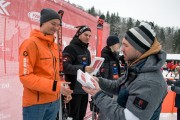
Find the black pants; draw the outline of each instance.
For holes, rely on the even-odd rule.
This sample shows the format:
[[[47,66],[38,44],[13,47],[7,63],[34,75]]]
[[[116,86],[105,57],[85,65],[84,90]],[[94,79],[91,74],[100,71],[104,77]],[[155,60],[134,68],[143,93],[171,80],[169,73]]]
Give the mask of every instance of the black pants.
[[[75,120],[84,120],[85,114],[86,116],[86,112],[88,101],[88,94],[72,94],[72,100],[67,104],[71,104],[66,106],[71,106],[67,109],[70,109],[67,111],[70,111],[69,116],[70,117],[74,118],[72,119]]]
[[[177,111],[177,120],[180,120],[180,108],[178,108]]]

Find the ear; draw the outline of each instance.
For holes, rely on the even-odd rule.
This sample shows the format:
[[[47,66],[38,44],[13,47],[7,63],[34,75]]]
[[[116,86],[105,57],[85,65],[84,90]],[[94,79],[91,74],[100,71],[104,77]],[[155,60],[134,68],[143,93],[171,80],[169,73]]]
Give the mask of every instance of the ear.
[[[136,50],[137,55],[140,57],[143,53],[139,52],[141,51]]]

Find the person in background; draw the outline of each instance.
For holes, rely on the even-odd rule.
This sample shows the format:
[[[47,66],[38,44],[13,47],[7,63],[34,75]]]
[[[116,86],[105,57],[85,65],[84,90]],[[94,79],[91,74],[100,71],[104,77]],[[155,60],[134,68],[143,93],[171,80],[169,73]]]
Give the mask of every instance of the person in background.
[[[120,57],[119,53],[120,47],[120,42],[118,37],[116,36],[109,36],[106,41],[106,45],[107,44],[102,50],[101,53],[101,57],[103,57],[105,59],[99,72],[101,77],[106,78],[110,80],[116,80],[121,76],[120,67],[120,63],[119,59]],[[102,114],[101,111],[98,111],[98,120],[106,120],[106,115]],[[105,93],[111,97],[113,97],[113,95],[109,93]],[[114,100],[118,99],[116,98],[118,97],[114,96]]]
[[[167,84],[170,86],[171,90],[175,92],[176,93],[175,100],[175,106],[177,109],[177,120],[180,120],[180,101],[179,103],[180,99],[180,76],[178,80],[171,80],[167,79]],[[178,75],[180,75],[180,67],[178,67]]]
[[[73,91],[69,89],[64,87],[63,84],[67,84],[67,82],[61,82],[59,75],[59,53],[57,45],[55,42],[55,38],[54,33],[58,30],[60,23],[60,17],[57,12],[51,9],[47,8],[41,10],[40,23],[40,30],[36,29],[32,30],[29,38],[23,41],[19,49],[19,74],[20,80],[23,85],[24,89],[23,94],[23,120],[55,120],[56,117],[59,110],[59,105],[60,93],[67,96],[66,103],[71,99],[71,95]]]
[[[178,78],[179,80],[179,71],[180,67],[178,63],[175,69],[175,73],[173,74],[175,74],[175,78]]]
[[[167,63],[168,73],[172,72],[172,66],[174,65],[174,61],[172,61],[174,60],[170,61]]]
[[[106,44],[107,42],[107,46],[104,47],[101,52],[101,57],[103,57],[105,59],[103,63],[101,68],[100,69],[100,75],[104,78],[106,78],[112,80],[116,80],[120,77],[121,73],[120,70],[119,59],[120,55],[119,54],[120,45],[119,41],[120,42],[118,37],[116,36],[109,36],[107,39]]]
[[[93,81],[96,89],[92,89],[82,86],[85,91],[93,96],[94,103],[106,117],[110,120],[159,120],[161,109],[162,103],[167,93],[167,85],[161,72],[160,69],[166,61],[166,54],[162,49],[161,51],[161,46],[156,37],[153,27],[152,23],[141,23],[139,27],[135,27],[128,30],[125,35],[122,41],[121,51],[123,52],[124,58],[127,63],[127,69],[125,75],[121,77],[117,80],[111,81],[107,79],[103,78],[94,78],[97,80]],[[103,91],[118,95],[117,101],[115,101],[104,93]]]
[[[69,82],[71,82],[70,87],[72,89],[73,89],[72,99],[67,106],[70,106],[68,111],[70,111],[69,116],[73,118],[73,120],[83,120],[86,114],[86,112],[88,101],[88,94],[82,89],[82,85],[77,81],[77,70],[79,69],[83,71],[83,72],[87,72],[89,73],[93,72],[93,68],[94,67],[90,66],[91,61],[91,57],[90,52],[88,49],[89,42],[91,35],[91,30],[88,26],[84,25],[80,26],[78,26],[78,29],[76,33],[68,46],[65,47],[63,51],[63,68],[65,75],[65,80]]]
[[[168,71],[167,64],[167,62],[165,62],[165,63],[162,68],[164,68],[162,69]]]

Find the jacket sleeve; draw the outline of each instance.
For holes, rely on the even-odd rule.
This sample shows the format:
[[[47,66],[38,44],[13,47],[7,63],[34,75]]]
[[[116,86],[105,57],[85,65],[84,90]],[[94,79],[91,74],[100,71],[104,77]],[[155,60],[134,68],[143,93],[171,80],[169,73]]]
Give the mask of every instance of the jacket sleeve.
[[[33,68],[35,67],[36,61],[38,58],[38,53],[37,48],[34,42],[29,40],[28,41],[24,41],[22,45],[20,46],[19,51],[19,74],[20,80],[24,87],[34,90],[46,93],[50,93],[50,94],[55,92],[59,92],[60,90],[60,82],[57,82],[57,84],[54,84],[54,80],[45,78],[44,77],[40,77],[34,74],[34,70]],[[53,86],[56,86],[56,91],[53,91]]]
[[[116,100],[113,99],[115,98],[112,98],[107,95],[102,91],[98,92],[93,98],[93,101],[97,107],[98,107],[102,114],[105,114],[108,119],[111,120],[127,120],[125,119],[124,108],[119,105]]]
[[[172,87],[174,87],[173,90],[176,94],[180,94],[180,87],[174,86]],[[171,87],[171,89],[172,89],[172,88]]]
[[[74,65],[73,62],[75,62],[77,55],[73,47],[69,46],[65,47],[65,48],[63,52],[63,70],[65,74],[77,75],[77,70],[80,69],[83,71],[84,71],[84,66],[82,65]]]
[[[129,94],[126,105],[126,109],[132,113],[134,115],[141,120],[149,120],[152,116],[154,112],[158,107],[162,101],[163,96],[158,96],[163,94],[159,94],[163,88],[158,84],[153,84],[148,82],[144,82],[138,81],[140,82],[137,82],[131,86],[132,88],[129,92]],[[93,100],[94,100],[95,105],[99,108],[103,115],[104,113],[108,119],[115,120],[126,120],[125,117],[125,111],[124,113],[125,108],[119,105],[118,102],[109,97],[102,91],[100,91],[95,95]]]
[[[100,77],[99,80],[99,85],[102,90],[109,93],[114,94],[118,94],[119,90],[119,86],[123,80],[124,76],[121,77],[117,80],[111,80],[104,78]]]

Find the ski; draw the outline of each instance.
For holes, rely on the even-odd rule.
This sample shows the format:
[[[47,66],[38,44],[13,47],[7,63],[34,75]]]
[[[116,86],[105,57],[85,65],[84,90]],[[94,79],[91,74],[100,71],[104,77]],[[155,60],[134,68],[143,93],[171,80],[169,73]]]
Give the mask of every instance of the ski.
[[[60,16],[61,17],[59,31],[58,29],[57,36],[58,40],[57,40],[59,55],[59,72],[60,80],[64,80],[63,66],[62,53],[62,19],[64,12],[63,10],[59,10],[58,13]],[[62,114],[63,115],[62,109],[63,109],[62,95],[60,93],[60,102],[59,117],[58,115],[57,120],[63,120]]]
[[[105,16],[103,15],[101,15],[98,20],[97,27],[97,37],[96,50],[96,56],[100,57],[101,56],[102,42],[103,29],[103,25],[105,18]]]

